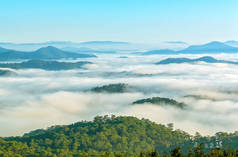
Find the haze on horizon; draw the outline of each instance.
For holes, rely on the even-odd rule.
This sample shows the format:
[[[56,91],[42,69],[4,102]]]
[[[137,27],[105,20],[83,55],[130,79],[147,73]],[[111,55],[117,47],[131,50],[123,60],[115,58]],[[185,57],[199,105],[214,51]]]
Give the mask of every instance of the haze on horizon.
[[[53,41],[76,41],[74,42],[102,40],[125,41],[139,43],[155,43],[163,41],[183,41],[191,43],[203,43],[216,40],[214,41],[238,40],[237,36],[238,32],[237,10],[238,6],[238,1],[234,0],[201,0],[197,1],[181,0],[180,1],[174,0],[165,1],[161,0],[132,0],[128,1],[90,0],[85,1],[71,0],[43,0],[39,1],[17,0],[0,1],[0,17],[1,21],[0,38],[0,42],[14,42],[19,43]]]

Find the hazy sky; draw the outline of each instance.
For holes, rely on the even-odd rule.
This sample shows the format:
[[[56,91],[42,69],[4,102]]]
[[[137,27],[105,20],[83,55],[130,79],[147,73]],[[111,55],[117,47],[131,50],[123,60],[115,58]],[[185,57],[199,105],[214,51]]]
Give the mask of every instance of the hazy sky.
[[[109,40],[148,43],[152,42],[154,43],[162,41],[176,41],[180,40],[192,43],[205,42],[213,40],[238,40],[238,0],[147,0],[37,0],[0,0],[0,42],[37,42],[53,40],[87,41],[92,40]]]

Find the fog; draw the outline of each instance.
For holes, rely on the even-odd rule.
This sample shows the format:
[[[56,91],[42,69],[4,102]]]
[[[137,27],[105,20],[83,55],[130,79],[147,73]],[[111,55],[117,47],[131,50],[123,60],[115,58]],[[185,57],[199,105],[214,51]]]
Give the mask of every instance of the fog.
[[[165,124],[170,123],[174,123],[175,129],[181,129],[192,134],[198,131],[204,135],[212,135],[217,132],[222,131],[232,132],[238,129],[238,66],[229,64],[211,64],[200,62],[193,64],[181,64],[155,65],[156,62],[169,57],[183,57],[196,58],[206,55],[181,55],[167,56],[163,55],[145,56],[139,56],[128,54],[124,54],[108,55],[101,55],[97,58],[87,59],[94,64],[85,65],[85,69],[62,71],[47,71],[35,69],[23,70],[14,70],[19,75],[12,77],[0,77],[0,121],[1,127],[0,132],[0,136],[12,136],[21,135],[32,130],[42,128],[46,128],[52,125],[59,125],[68,124],[82,120],[92,120],[94,116],[99,115],[111,114],[120,115],[132,115],[141,118],[147,118],[155,122]],[[187,104],[188,108],[182,110],[177,108],[148,104],[132,105],[132,102],[142,98],[148,98],[155,96],[173,98],[179,102],[183,102]],[[96,93],[90,92],[91,88],[113,83],[126,83],[135,88],[135,90],[125,93]],[[218,59],[238,61],[238,55],[234,54],[217,54],[212,56]],[[129,57],[127,58],[120,58],[121,55]]]

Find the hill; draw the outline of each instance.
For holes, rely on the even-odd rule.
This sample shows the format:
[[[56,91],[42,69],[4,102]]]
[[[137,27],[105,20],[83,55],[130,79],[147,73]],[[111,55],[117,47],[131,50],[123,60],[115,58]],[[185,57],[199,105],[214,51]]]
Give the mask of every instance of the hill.
[[[155,148],[161,152],[168,149],[174,145],[178,145],[190,139],[190,135],[182,131],[176,130],[175,131],[170,127],[163,125],[154,123],[146,119],[140,120],[134,117],[118,117],[112,116],[110,117],[106,116],[102,117],[100,116],[96,116],[93,121],[84,121],[75,123],[71,125],[59,126],[54,126],[49,128],[45,130],[43,129],[30,132],[21,137],[11,137],[3,139],[8,142],[19,142],[25,144],[30,147],[34,151],[43,150],[57,154],[57,153],[64,152],[69,154],[73,154],[76,156],[83,152],[88,152],[95,155],[97,153],[109,151],[110,152],[118,152],[139,153],[140,151],[151,150]]]
[[[91,64],[91,62],[89,62],[83,61],[74,63],[68,62],[49,61],[39,60],[29,60],[29,61],[18,63],[0,63],[0,67],[3,68],[21,69],[36,69],[53,70],[65,70],[76,69],[83,68],[83,65],[87,64]]]
[[[173,124],[169,124],[166,126],[161,124],[157,124],[147,119],[140,119],[128,116],[121,116],[117,117],[113,115],[111,117],[107,116],[96,116],[93,121],[82,121],[69,125],[53,126],[46,129],[39,129],[22,135],[24,136],[0,138],[0,156],[33,157],[67,157],[90,156],[96,156],[109,157],[109,154],[104,152],[117,153],[121,153],[128,157],[129,156],[139,156],[140,152],[155,150],[161,154],[165,152],[170,152],[173,148],[173,151],[177,149],[180,153],[185,152],[191,155],[187,157],[204,157],[205,152],[212,153],[207,157],[214,157],[214,150],[219,150],[221,148],[226,148],[227,153],[236,152],[233,148],[238,148],[238,132],[231,133],[219,132],[214,136],[204,137],[197,133],[194,137],[185,132],[180,130],[173,130]],[[110,157],[123,157],[120,155],[113,155]],[[170,157],[180,157],[175,154]],[[159,157],[157,156],[149,155],[148,157]],[[229,157],[236,157],[234,154]],[[224,157],[221,154],[217,156]],[[194,150],[194,155],[192,150]]]
[[[184,109],[187,105],[183,103],[178,102],[172,99],[159,97],[151,97],[153,98],[142,99],[138,100],[132,103],[135,104],[142,104],[147,103],[154,104],[162,106],[170,106],[182,109]]]
[[[24,52],[12,50],[4,51],[1,48],[0,51],[2,51],[0,54],[0,60],[14,60],[31,59],[38,59],[43,60],[52,59],[56,59],[73,58],[83,58],[92,57],[96,57],[95,55],[83,54],[74,53],[61,50],[57,48],[51,46],[45,47],[44,47],[32,52]]]
[[[238,62],[228,61],[222,60],[218,60],[212,57],[208,56],[203,56],[205,57],[196,58],[198,59],[181,58],[168,58],[156,63],[157,64],[170,64],[174,63],[178,64],[183,63],[193,63],[203,61],[201,62],[212,63],[219,63],[234,64],[238,64]]]
[[[92,92],[103,93],[103,92],[106,93],[120,93],[129,92],[130,90],[130,88],[128,84],[120,83],[116,84],[111,84],[98,87],[92,88],[91,90]]]

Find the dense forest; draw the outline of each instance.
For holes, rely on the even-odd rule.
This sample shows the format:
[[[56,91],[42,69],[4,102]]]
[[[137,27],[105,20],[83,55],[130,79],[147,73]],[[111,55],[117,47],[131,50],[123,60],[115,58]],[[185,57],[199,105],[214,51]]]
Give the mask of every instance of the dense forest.
[[[217,156],[221,157],[226,156],[235,156],[237,151],[233,149],[238,148],[238,132],[227,134],[229,133],[218,133],[214,136],[208,137],[204,137],[197,133],[194,137],[185,132],[180,130],[173,130],[173,124],[162,125],[152,122],[147,119],[138,119],[134,117],[117,117],[113,115],[111,117],[107,116],[96,116],[93,121],[82,121],[69,125],[57,126],[53,126],[46,129],[40,129],[30,132],[18,137],[12,137],[0,138],[0,157],[22,157],[66,157],[89,156],[135,156],[146,157],[167,156],[178,157],[187,156],[185,154],[190,157]]]

